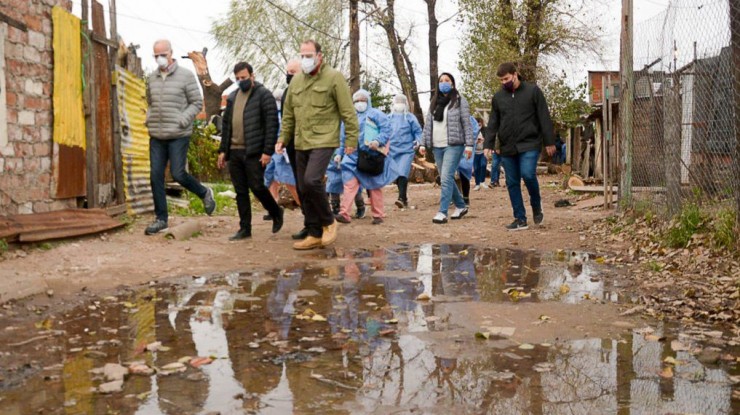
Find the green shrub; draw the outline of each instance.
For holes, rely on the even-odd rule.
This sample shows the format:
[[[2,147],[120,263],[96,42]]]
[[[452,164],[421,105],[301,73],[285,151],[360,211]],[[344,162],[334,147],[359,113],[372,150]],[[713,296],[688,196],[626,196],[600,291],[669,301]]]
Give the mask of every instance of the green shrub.
[[[718,248],[734,250],[738,250],[738,242],[737,227],[735,212],[731,209],[721,209],[711,224],[713,241]]]
[[[228,215],[236,213],[236,200],[226,196],[219,195],[219,193],[227,191],[234,191],[233,186],[223,183],[208,185],[213,189],[214,195],[217,205],[214,215]],[[187,191],[185,193],[189,203],[189,207],[185,208],[172,204],[168,204],[170,212],[180,216],[188,216],[205,215],[205,209],[201,199],[196,195]],[[257,198],[252,197],[252,206]]]
[[[195,121],[187,156],[189,172],[200,181],[209,182],[218,182],[226,180],[226,175],[225,171],[221,171],[217,168],[218,152],[220,142],[212,137],[216,133],[216,129],[214,125],[205,123],[201,121]]]
[[[707,230],[706,224],[707,218],[706,214],[702,212],[699,206],[695,202],[684,206],[682,210],[668,229],[665,235],[665,241],[668,246],[672,248],[681,248],[686,247],[694,235]]]

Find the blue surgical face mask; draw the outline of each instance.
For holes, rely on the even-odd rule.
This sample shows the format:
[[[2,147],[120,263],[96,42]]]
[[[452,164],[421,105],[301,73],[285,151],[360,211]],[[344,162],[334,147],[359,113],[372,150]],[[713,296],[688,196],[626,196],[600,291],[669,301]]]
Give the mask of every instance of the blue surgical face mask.
[[[438,86],[439,92],[445,94],[449,93],[452,89],[452,84],[449,82],[440,82]]]

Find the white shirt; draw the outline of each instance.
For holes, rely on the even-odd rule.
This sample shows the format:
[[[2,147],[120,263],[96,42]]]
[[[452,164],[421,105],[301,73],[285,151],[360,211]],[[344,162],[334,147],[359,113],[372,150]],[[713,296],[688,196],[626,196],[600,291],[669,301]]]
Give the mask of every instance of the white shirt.
[[[444,148],[448,146],[448,131],[447,127],[448,121],[448,107],[445,107],[442,121],[433,120],[432,139],[432,146],[435,148]]]

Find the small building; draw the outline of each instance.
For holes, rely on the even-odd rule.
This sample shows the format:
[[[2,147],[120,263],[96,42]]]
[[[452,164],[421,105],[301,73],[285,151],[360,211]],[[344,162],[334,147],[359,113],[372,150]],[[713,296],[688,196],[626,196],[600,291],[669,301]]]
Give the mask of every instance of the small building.
[[[67,11],[71,10],[72,0],[3,0],[0,4],[0,215],[23,213],[45,212],[78,206],[76,197],[58,197],[53,180],[52,156],[53,152],[52,132],[53,114],[52,101],[53,79],[53,45],[52,10],[56,5]]]

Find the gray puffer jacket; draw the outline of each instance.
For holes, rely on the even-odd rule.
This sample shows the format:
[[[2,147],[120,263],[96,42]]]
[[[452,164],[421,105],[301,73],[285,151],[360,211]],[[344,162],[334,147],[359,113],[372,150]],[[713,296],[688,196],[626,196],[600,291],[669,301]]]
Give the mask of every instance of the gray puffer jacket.
[[[467,147],[474,147],[475,143],[475,139],[470,119],[470,110],[469,105],[466,99],[458,94],[458,102],[453,108],[447,107],[447,120],[448,146],[458,146],[463,145]],[[432,148],[433,113],[434,109],[431,107],[427,115],[423,131],[423,146],[428,149]]]
[[[161,72],[157,70],[148,76],[147,99],[149,105],[146,122],[150,137],[161,139],[172,139],[191,136],[192,130],[192,124],[195,118],[202,108],[203,100],[197,81],[193,73],[187,69],[181,68],[175,63],[173,71],[163,78]]]

